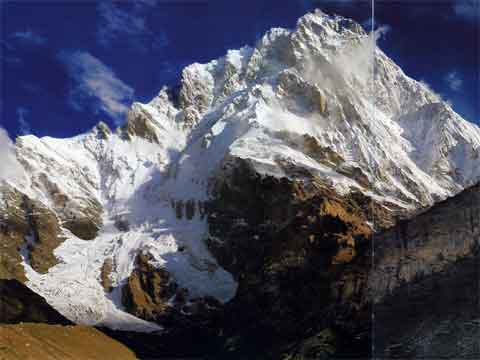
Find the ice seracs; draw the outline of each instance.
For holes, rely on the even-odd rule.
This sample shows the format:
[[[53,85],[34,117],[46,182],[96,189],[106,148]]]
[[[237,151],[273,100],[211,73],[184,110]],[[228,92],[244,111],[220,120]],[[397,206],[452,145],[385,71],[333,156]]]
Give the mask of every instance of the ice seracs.
[[[64,315],[77,322],[104,325],[121,329],[150,330],[159,328],[124,312],[119,295],[122,287],[135,265],[135,257],[140,251],[153,255],[152,264],[166,269],[180,286],[187,288],[191,297],[212,296],[225,303],[235,295],[237,285],[232,276],[218,265],[202,240],[209,234],[207,220],[200,208],[210,197],[209,185],[214,178],[223,176],[221,165],[239,158],[249,161],[260,175],[295,178],[306,183],[314,178],[344,194],[353,191],[361,191],[379,201],[393,203],[409,212],[451,195],[480,179],[480,132],[479,127],[464,120],[424,85],[409,77],[375,45],[373,34],[368,34],[354,21],[338,16],[330,16],[318,11],[304,16],[293,30],[271,29],[255,46],[229,51],[226,56],[206,64],[192,64],[183,69],[179,92],[165,88],[148,104],[133,103],[124,127],[112,131],[103,122],[90,132],[68,139],[20,137],[16,145],[17,157],[28,173],[30,186],[17,188],[52,209],[61,221],[66,239],[54,252],[61,262],[42,275],[33,271],[25,261],[29,286],[44,297]],[[102,265],[107,258],[112,260],[112,293],[106,293],[99,282]],[[65,224],[76,220],[92,225],[93,236],[84,236]],[[190,205],[188,217],[184,206]]]

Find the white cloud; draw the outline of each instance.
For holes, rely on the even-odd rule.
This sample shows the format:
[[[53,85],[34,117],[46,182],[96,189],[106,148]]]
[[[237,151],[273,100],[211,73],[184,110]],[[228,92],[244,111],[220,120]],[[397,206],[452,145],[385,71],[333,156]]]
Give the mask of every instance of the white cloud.
[[[372,23],[373,23],[376,39],[377,40],[384,37],[387,33],[391,31],[392,29],[390,25],[381,23],[371,17],[369,17],[369,18],[362,22],[361,25],[365,31],[370,32],[371,32],[372,28]]]
[[[125,113],[133,99],[134,92],[133,88],[129,86],[119,79],[111,69],[89,53],[82,51],[76,51],[72,52],[61,52],[59,55],[60,60],[64,63],[70,76],[74,81],[75,85],[72,87],[70,95],[70,103],[76,110],[83,110],[85,106],[92,107],[95,112],[102,111],[107,114],[116,122],[117,126],[123,122]]]
[[[323,65],[324,61],[320,61],[314,54],[310,54],[307,58],[306,65],[303,70],[303,77],[314,84],[324,84],[328,88],[336,88],[341,87],[344,80],[353,80],[362,85],[368,94],[374,90],[372,83],[374,76],[374,52],[376,48],[377,41],[390,31],[390,26],[385,25],[378,28],[367,36],[362,36],[358,42],[352,43],[340,48],[335,54],[335,61],[330,65]]]
[[[144,0],[132,2],[114,2],[110,0],[99,2],[97,6],[97,12],[99,19],[97,29],[97,39],[98,43],[104,46],[109,46],[115,41],[122,40],[123,44],[127,43],[139,49],[145,50],[147,44],[150,45],[156,40],[152,31],[148,28],[146,19],[149,11],[156,3],[154,0]],[[152,46],[165,45],[169,42],[165,34],[162,34],[161,41],[154,44]]]
[[[422,86],[434,96],[437,98],[437,101],[442,101],[446,103],[451,107],[453,107],[453,103],[452,100],[448,99],[446,94],[444,93],[440,93],[434,90],[432,86],[424,79],[420,79],[419,82]]]
[[[0,127],[0,180],[4,180],[14,182],[16,182],[22,178],[25,174],[24,170],[22,166],[19,162],[16,157],[14,144],[13,143],[4,129]]]
[[[26,117],[29,113],[28,109],[24,107],[18,107],[17,110],[17,118],[19,125],[19,130],[20,134],[25,135],[30,134],[31,132],[31,127],[29,123],[26,119]]]
[[[454,11],[456,15],[462,17],[467,20],[475,21],[475,20],[480,18],[480,4],[479,0],[456,0],[453,5]]]
[[[37,34],[30,30],[24,30],[26,31],[21,31],[13,33],[11,36],[15,39],[24,43],[33,45],[37,45],[37,46],[45,44],[47,42],[47,38],[44,37],[38,34]]]
[[[439,101],[444,101],[443,96],[439,93],[436,92],[428,82],[424,79],[420,79],[419,82],[422,86],[423,86],[432,94],[437,97]]]
[[[382,24],[374,31],[374,35],[375,41],[379,41],[378,40],[385,37],[387,33],[389,33],[392,29],[390,25]]]
[[[338,70],[345,74],[356,77],[361,83],[366,84],[370,83],[373,79],[373,75],[372,71],[373,67],[374,51],[378,40],[385,36],[390,30],[390,26],[384,25],[371,32],[369,36],[362,39],[358,45],[350,48],[347,48],[338,55],[338,59],[336,64],[340,69]]]
[[[451,71],[451,72],[447,74],[444,78],[444,80],[448,85],[451,90],[456,91],[460,91],[463,85],[463,81],[457,71]]]

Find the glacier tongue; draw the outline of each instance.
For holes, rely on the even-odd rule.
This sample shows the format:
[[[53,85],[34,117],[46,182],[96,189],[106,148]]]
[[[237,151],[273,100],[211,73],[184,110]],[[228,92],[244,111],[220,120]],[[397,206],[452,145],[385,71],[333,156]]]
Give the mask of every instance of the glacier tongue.
[[[135,103],[128,114],[126,126],[113,133],[102,124],[89,133],[68,139],[21,137],[16,143],[17,156],[29,175],[31,185],[18,189],[54,210],[62,221],[72,215],[96,217],[101,228],[94,240],[84,241],[64,227],[67,240],[54,252],[62,262],[43,275],[35,272],[25,258],[29,286],[43,296],[64,315],[79,323],[100,324],[120,329],[155,330],[157,326],[132,317],[121,309],[121,287],[133,270],[138,252],[150,252],[155,266],[166,268],[180,286],[188,288],[190,297],[213,296],[225,303],[235,295],[237,284],[231,275],[221,268],[210,254],[203,240],[208,233],[208,222],[200,210],[209,197],[209,185],[222,163],[237,158],[248,159],[259,174],[293,178],[307,182],[314,176],[343,194],[357,189],[380,201],[394,202],[410,211],[450,196],[480,179],[480,128],[464,120],[425,86],[410,78],[379,49],[374,47],[374,34],[368,35],[356,22],[337,16],[330,16],[317,11],[300,19],[295,30],[272,29],[253,47],[229,51],[226,56],[206,64],[192,64],[183,70],[179,94],[165,88],[148,104]],[[110,277],[116,289],[107,296],[99,281],[102,264],[108,257],[114,263]],[[114,223],[120,219],[127,227],[121,230]],[[69,201],[59,205],[59,193]],[[195,210],[187,216],[186,202]],[[305,169],[302,177],[294,169]],[[94,211],[97,203],[101,212]]]

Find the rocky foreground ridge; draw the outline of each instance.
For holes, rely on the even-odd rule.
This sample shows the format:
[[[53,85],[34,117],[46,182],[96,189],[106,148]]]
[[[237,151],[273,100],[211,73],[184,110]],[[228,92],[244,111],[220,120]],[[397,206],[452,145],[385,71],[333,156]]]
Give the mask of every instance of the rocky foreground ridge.
[[[198,339],[182,349],[189,356],[219,348],[231,355],[251,351],[275,357],[282,353],[310,357],[308,348],[323,354],[371,354],[371,307],[383,303],[398,289],[425,277],[437,276],[476,252],[478,240],[478,184],[480,177],[480,128],[457,115],[452,108],[423,84],[409,77],[375,45],[375,36],[351,20],[318,12],[302,16],[294,30],[272,29],[253,48],[243,47],[207,64],[190,64],[183,71],[179,90],[165,88],[148,104],[133,103],[124,126],[113,131],[103,122],[87,133],[68,139],[18,137],[14,148],[22,172],[17,179],[2,181],[0,189],[0,278],[21,280],[72,322],[116,330],[149,332],[153,341],[180,345],[158,351],[178,350],[185,337]],[[134,334],[127,336],[133,347],[138,345]]]

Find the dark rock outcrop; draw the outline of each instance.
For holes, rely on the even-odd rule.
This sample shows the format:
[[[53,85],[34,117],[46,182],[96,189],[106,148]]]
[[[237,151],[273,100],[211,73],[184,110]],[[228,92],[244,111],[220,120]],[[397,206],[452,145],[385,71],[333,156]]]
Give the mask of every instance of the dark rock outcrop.
[[[111,129],[109,127],[105,122],[101,121],[95,126],[95,127],[93,131],[96,133],[98,138],[101,139],[106,140],[112,133]]]
[[[480,184],[463,191],[458,195],[437,204],[427,211],[409,220],[400,221],[396,226],[375,236],[374,266],[369,278],[369,297],[376,302],[380,301],[383,297],[402,285],[432,274],[442,272],[445,268],[459,260],[472,255],[480,245]]]
[[[101,226],[100,218],[96,216],[96,214],[91,217],[87,216],[78,217],[76,214],[72,216],[62,223],[65,228],[71,231],[74,235],[83,240],[91,240],[95,239]]]
[[[372,304],[375,317],[374,327],[376,356],[390,358],[478,358],[480,354],[478,339],[480,334],[480,255],[480,183],[451,198],[437,204],[430,209],[408,220],[399,222],[396,226],[375,236],[374,265],[369,274],[367,298]]]
[[[122,302],[128,312],[136,316],[149,321],[157,322],[168,329],[170,341],[187,336],[198,336],[207,337],[211,340],[216,336],[219,329],[223,313],[223,307],[217,300],[211,297],[195,298],[190,298],[187,289],[179,287],[167,270],[163,268],[157,268],[150,263],[152,256],[148,253],[141,253],[137,255],[135,268],[122,289]]]
[[[67,325],[72,323],[64,317],[49,305],[44,298],[34,292],[17,280],[8,280],[0,279],[0,323],[12,324],[22,322],[36,322],[52,324],[58,324]]]
[[[127,311],[139,317],[150,321],[154,321],[170,309],[168,302],[175,294],[178,286],[171,278],[169,273],[163,269],[157,269],[150,264],[151,256],[148,254],[139,253],[136,259],[136,267],[131,274],[122,290],[122,301],[125,306]]]
[[[149,113],[142,109],[138,104],[134,104],[130,110],[127,115],[127,120],[125,126],[121,130],[124,138],[127,140],[131,139],[134,135],[145,139],[153,143],[160,143],[156,130],[155,131],[154,121]]]
[[[110,258],[106,258],[108,259],[105,259],[100,270],[100,282],[102,286],[106,292],[111,292],[113,288],[112,285],[112,281],[110,277],[113,267],[113,260]]]
[[[20,193],[16,191],[6,191],[2,189],[5,212],[1,214],[0,223],[0,279],[17,279],[22,282],[26,281],[25,272],[22,263],[21,249],[25,244],[25,238],[30,232],[30,225],[27,220],[25,213],[22,207],[22,197]]]
[[[445,266],[441,272],[433,273],[402,284],[389,294],[379,303],[372,307],[375,317],[375,321],[373,325],[375,358],[431,359],[480,359],[480,254],[477,249],[475,254]]]
[[[42,273],[46,273],[49,268],[59,263],[53,252],[65,239],[61,234],[61,230],[56,215],[44,206],[25,197],[24,202],[24,206],[25,214],[29,223],[31,234],[31,241],[28,242],[27,247],[29,254],[29,260],[30,264],[35,271]]]
[[[294,344],[309,338],[311,343],[321,334],[331,333],[333,338],[337,332],[352,339],[356,336],[368,345],[369,314],[368,307],[364,302],[364,293],[369,265],[369,258],[361,255],[368,251],[372,230],[367,224],[366,214],[354,197],[343,197],[323,186],[280,178],[259,176],[247,162],[238,160],[233,167],[223,169],[229,174],[212,186],[213,201],[208,205],[208,218],[211,237],[207,241],[210,249],[221,266],[231,272],[239,283],[236,297],[225,306],[226,326],[225,332],[235,338],[239,336],[242,341],[233,348],[245,348],[246,342],[258,346],[257,351],[272,352],[271,357],[276,358],[289,349],[288,344]],[[369,348],[365,346],[362,354],[368,354]]]

